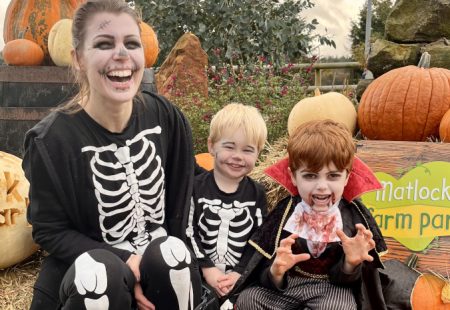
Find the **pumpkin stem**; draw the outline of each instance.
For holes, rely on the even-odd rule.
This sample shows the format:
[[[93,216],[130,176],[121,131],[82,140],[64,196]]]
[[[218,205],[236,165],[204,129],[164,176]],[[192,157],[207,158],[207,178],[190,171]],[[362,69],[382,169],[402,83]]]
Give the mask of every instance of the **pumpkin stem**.
[[[419,59],[418,67],[421,68],[430,68],[431,56],[428,52],[424,52],[421,56],[420,61]]]
[[[321,95],[319,87],[318,89],[317,87],[314,91],[314,96],[320,96]]]

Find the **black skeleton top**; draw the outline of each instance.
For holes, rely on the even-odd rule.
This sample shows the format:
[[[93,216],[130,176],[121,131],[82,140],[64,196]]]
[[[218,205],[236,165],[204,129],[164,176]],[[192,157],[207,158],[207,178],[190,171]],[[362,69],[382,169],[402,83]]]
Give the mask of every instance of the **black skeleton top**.
[[[28,209],[28,220],[32,223],[34,240],[45,250],[59,259],[71,264],[78,255],[95,248],[105,248],[115,253],[125,261],[134,252],[142,254],[151,240],[164,235],[171,235],[184,239],[190,198],[192,194],[194,160],[190,127],[186,119],[178,109],[164,98],[151,93],[143,93],[144,101],[135,100],[131,117],[127,126],[122,133],[113,133],[100,126],[83,110],[74,114],[53,112],[27,133],[25,144],[26,150],[23,167],[30,184],[30,205]]]
[[[241,273],[253,253],[253,249],[246,243],[250,237],[267,215],[267,203],[264,187],[249,177],[244,177],[235,193],[225,193],[219,189],[214,179],[213,172],[211,171],[196,176],[194,183],[194,194],[192,198],[187,231],[188,243],[195,254],[201,267],[217,267],[225,272],[232,270]]]

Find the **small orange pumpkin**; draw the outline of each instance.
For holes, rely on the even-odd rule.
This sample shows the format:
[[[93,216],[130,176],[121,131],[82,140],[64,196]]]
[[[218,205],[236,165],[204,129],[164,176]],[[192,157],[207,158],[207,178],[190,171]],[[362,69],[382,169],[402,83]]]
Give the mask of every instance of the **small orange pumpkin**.
[[[363,94],[358,110],[358,123],[363,135],[369,139],[405,141],[424,141],[429,137],[433,136],[437,137],[439,133],[439,124],[444,114],[450,107],[450,70],[442,68],[429,68],[430,58],[429,53],[423,53],[418,66],[407,66],[389,71],[376,79],[369,85]]]
[[[144,22],[140,22],[141,38],[142,43],[144,48],[145,60],[145,67],[148,68],[155,64],[159,53],[159,47],[157,38],[156,34],[151,26]]]
[[[209,153],[200,153],[196,155],[195,154],[196,161],[199,166],[209,171],[213,169],[214,167],[214,157]]]
[[[74,11],[78,5],[86,1],[84,0],[11,0],[8,6],[5,14],[3,34],[4,42],[6,43],[15,39],[29,39],[39,44],[43,51],[46,61],[50,62],[50,58],[47,47],[47,41],[50,30],[55,23],[61,19],[66,18],[72,18]]]
[[[9,65],[24,66],[38,66],[43,62],[44,58],[44,53],[41,47],[36,43],[30,40],[24,39],[16,39],[6,43],[3,50],[3,56],[5,63]]]
[[[442,142],[450,142],[450,108],[444,115],[441,120],[439,128],[439,136]]]
[[[442,300],[441,294],[446,282],[442,279],[435,275],[431,274],[421,274],[415,284],[411,296],[411,300],[412,310],[432,309],[435,310],[450,310],[450,305],[444,303]]]

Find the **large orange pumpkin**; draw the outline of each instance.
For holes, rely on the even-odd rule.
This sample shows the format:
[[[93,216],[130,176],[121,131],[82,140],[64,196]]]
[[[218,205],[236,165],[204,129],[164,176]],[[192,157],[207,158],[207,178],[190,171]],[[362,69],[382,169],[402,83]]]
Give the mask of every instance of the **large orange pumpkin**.
[[[144,22],[140,22],[141,38],[144,49],[145,57],[145,67],[149,68],[156,63],[157,57],[159,53],[159,47],[156,33],[151,26]]]
[[[358,110],[358,123],[363,135],[369,139],[407,141],[423,141],[432,136],[437,137],[439,133],[439,124],[444,114],[450,107],[450,70],[439,68],[429,68],[430,58],[428,53],[424,53],[418,66],[407,66],[389,71],[376,79],[369,85],[363,94]]]
[[[209,153],[200,153],[195,155],[195,158],[198,165],[206,170],[210,171],[211,170],[214,168],[214,157]]]
[[[3,50],[3,56],[5,63],[9,65],[24,66],[35,66],[40,65],[43,61],[44,57],[44,53],[41,47],[33,41],[25,39],[16,39],[6,43]]]
[[[11,0],[6,12],[4,22],[3,37],[5,43],[15,39],[28,39],[38,43],[44,52],[46,63],[50,63],[50,59],[47,47],[48,36],[51,28],[58,20],[65,18],[72,18],[74,11],[80,3],[86,2],[83,0]]]
[[[441,120],[439,127],[439,136],[442,142],[446,142],[449,143],[450,141],[450,110],[448,110],[444,115]]]

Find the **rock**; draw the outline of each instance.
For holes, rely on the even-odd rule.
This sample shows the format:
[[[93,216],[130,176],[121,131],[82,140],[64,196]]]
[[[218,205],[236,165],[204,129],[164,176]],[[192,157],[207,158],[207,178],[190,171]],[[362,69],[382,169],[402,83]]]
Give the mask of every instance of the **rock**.
[[[387,40],[399,43],[427,43],[435,41],[443,37],[450,37],[450,0],[397,0],[387,19],[385,27],[385,36]]]
[[[365,90],[368,86],[373,80],[374,79],[360,79],[358,82],[358,83],[355,90],[357,102],[358,101],[359,103]]]
[[[208,58],[206,53],[201,47],[199,39],[193,33],[185,33],[177,42],[156,74],[156,86],[159,93],[170,99],[176,97],[186,97],[190,95],[200,95],[206,98],[208,95],[208,80],[206,70],[208,63]]]
[[[431,56],[430,67],[434,67],[450,69],[450,41],[444,38],[432,43],[427,45],[422,48],[421,52],[428,52]]]
[[[420,58],[420,50],[422,46],[421,44],[399,44],[381,39],[377,39],[372,45],[367,64],[369,70],[371,70],[375,78],[393,69],[409,65],[417,65]]]

